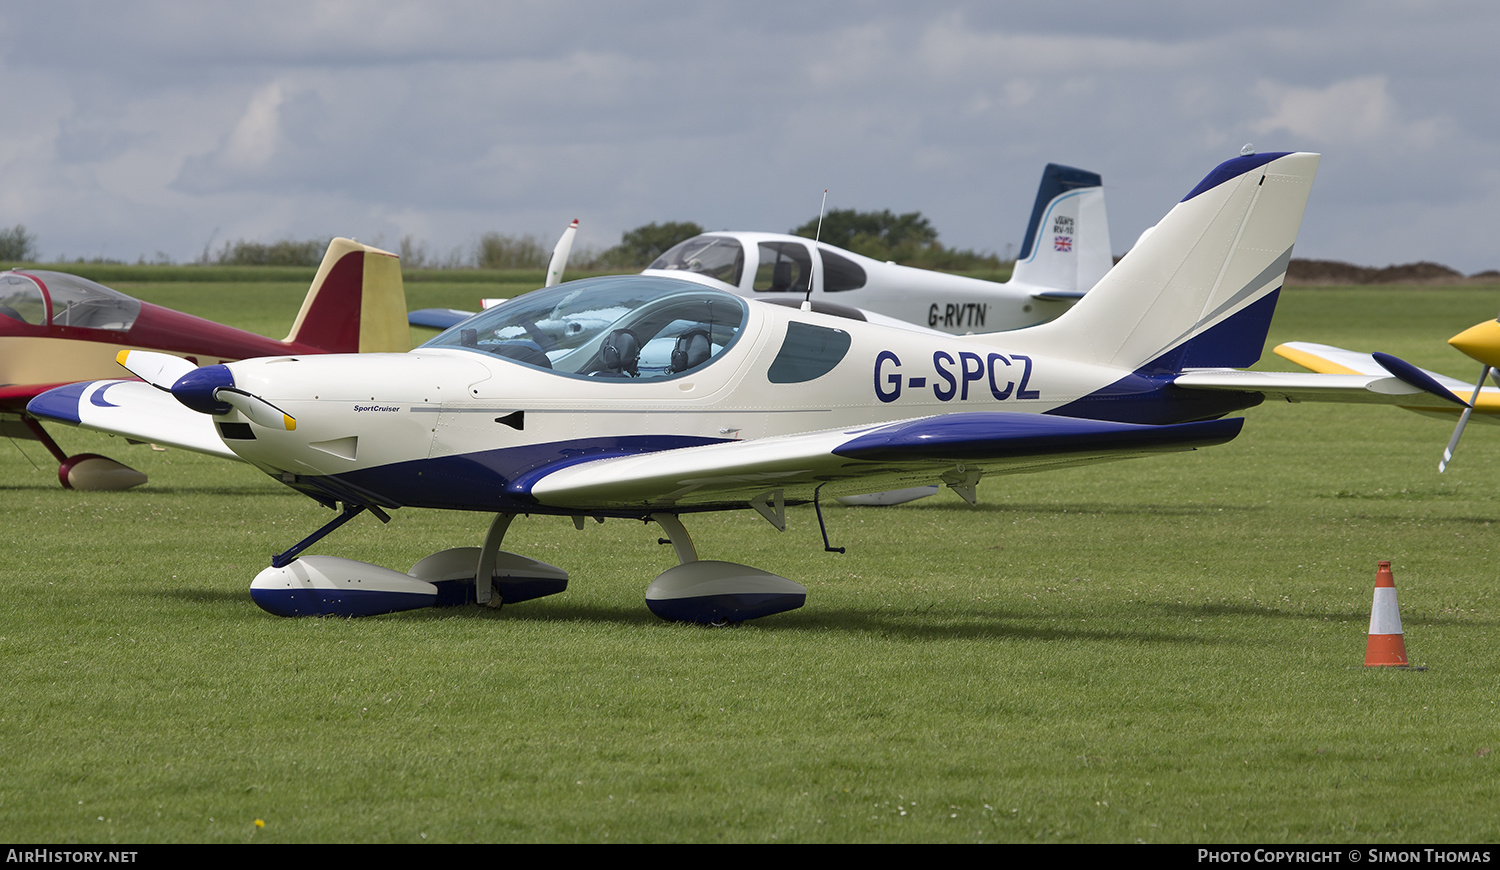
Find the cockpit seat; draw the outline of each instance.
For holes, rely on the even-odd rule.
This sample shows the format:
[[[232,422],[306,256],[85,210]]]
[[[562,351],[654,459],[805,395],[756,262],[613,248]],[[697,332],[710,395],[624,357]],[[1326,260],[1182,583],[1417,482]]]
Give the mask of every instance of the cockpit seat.
[[[708,361],[712,353],[712,343],[707,330],[702,327],[694,327],[685,332],[677,338],[670,359],[670,372],[675,373],[682,373],[697,367]]]
[[[609,333],[601,345],[599,353],[602,368],[592,374],[597,377],[635,377],[639,375],[639,359],[641,351],[641,344],[635,333],[628,329],[616,329]]]

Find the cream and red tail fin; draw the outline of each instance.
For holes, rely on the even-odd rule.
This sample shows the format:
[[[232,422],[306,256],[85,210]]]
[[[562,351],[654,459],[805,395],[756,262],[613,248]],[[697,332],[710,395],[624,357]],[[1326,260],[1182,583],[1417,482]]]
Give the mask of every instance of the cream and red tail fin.
[[[404,352],[410,349],[410,337],[399,257],[394,254],[344,238],[335,238],[330,244],[286,341],[336,353],[365,352]]]

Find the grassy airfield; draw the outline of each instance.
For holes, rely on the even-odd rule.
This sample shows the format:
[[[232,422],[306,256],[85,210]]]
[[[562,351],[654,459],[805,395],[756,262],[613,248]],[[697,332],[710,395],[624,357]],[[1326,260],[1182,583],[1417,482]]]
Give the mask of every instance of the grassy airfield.
[[[643,607],[645,584],[676,561],[654,526],[614,520],[577,531],[566,518],[530,518],[513,524],[506,547],[568,568],[574,577],[566,594],[499,610],[428,610],[355,621],[276,619],[256,609],[246,591],[254,574],[331,514],[244,466],[54,427],[65,449],[109,454],[152,475],[148,485],[128,493],[66,493],[39,444],[0,445],[0,670],[0,835],[13,842],[944,841],[1463,843],[1500,840],[1500,652],[1496,549],[1500,539],[1500,428],[1473,426],[1447,475],[1435,467],[1452,425],[1387,408],[1287,405],[1252,408],[1243,436],[1219,448],[1054,473],[989,479],[972,509],[953,494],[890,509],[826,508],[830,537],[847,555],[824,554],[811,508],[792,508],[783,534],[749,511],[690,520],[700,553],[785,574],[809,587],[806,608],[727,630],[663,624]],[[1292,369],[1268,349],[1293,338],[1389,352],[1468,380],[1479,367],[1445,346],[1446,337],[1496,313],[1500,287],[1286,290],[1262,366]],[[480,542],[488,516],[403,509],[388,527],[362,516],[314,549],[403,569],[434,550]],[[125,292],[281,338],[307,284],[117,283]],[[1362,668],[1376,560],[1392,560],[1414,671]],[[475,307],[477,296],[514,293],[514,285],[408,282],[410,306]]]

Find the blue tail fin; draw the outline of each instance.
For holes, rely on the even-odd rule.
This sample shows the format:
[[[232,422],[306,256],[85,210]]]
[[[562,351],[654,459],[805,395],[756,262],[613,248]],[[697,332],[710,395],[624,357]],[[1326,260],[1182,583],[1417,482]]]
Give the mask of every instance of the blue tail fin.
[[[1112,268],[1113,263],[1101,176],[1097,173],[1057,164],[1048,164],[1044,170],[1021,251],[1016,261],[1011,283],[1036,288],[1037,294],[1053,298],[1079,298]]]

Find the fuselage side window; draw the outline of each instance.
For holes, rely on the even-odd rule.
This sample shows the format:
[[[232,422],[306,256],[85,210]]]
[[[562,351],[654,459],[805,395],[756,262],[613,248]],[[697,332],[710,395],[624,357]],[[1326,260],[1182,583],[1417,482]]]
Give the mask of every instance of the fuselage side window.
[[[830,372],[843,360],[851,345],[850,335],[845,331],[793,321],[789,323],[786,338],[768,370],[768,381],[779,384],[800,383],[813,380]]]
[[[823,288],[825,292],[839,292],[859,289],[866,284],[866,272],[861,266],[845,257],[826,249],[819,248],[823,266]]]
[[[759,246],[759,262],[753,287],[756,292],[785,292],[806,293],[811,279],[812,265],[806,245],[794,242],[761,242]]]

